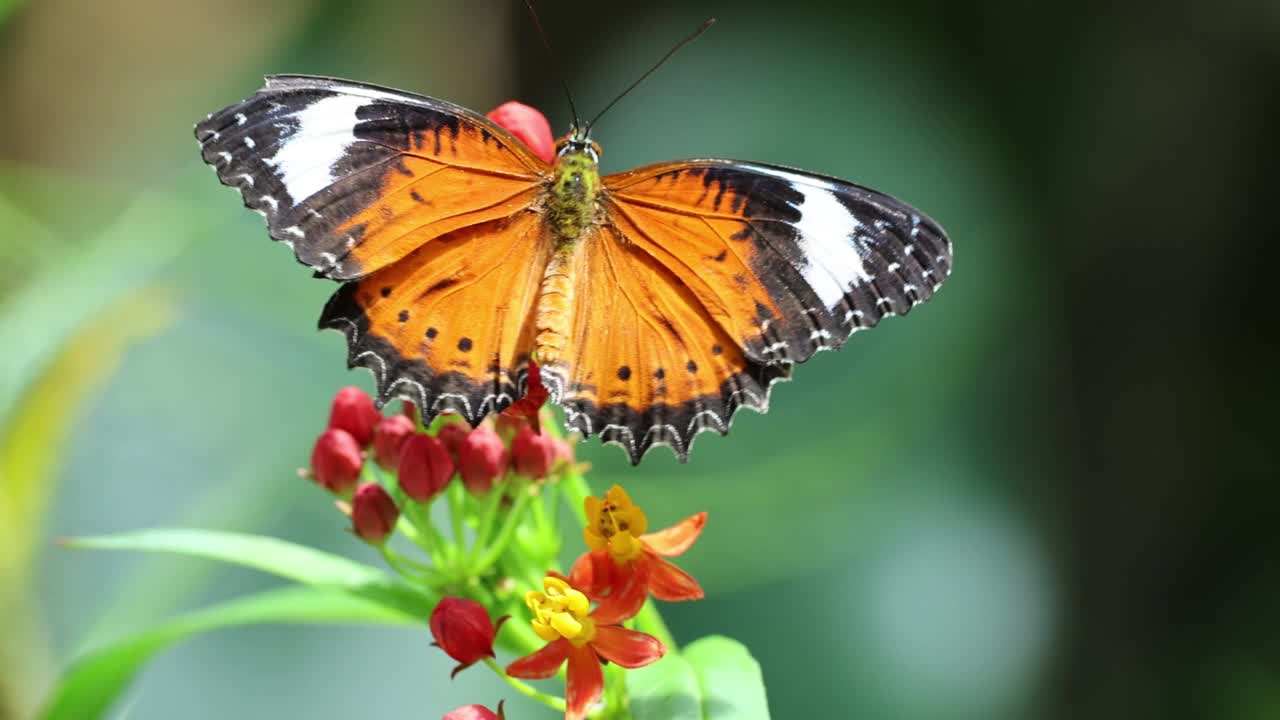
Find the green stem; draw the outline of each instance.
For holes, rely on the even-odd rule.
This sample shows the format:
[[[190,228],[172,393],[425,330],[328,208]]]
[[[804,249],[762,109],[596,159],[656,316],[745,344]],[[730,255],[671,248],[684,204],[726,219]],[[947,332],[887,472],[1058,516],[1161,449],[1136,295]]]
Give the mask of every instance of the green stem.
[[[476,563],[480,558],[489,542],[489,537],[492,532],[494,521],[503,496],[510,484],[505,478],[498,481],[490,488],[489,493],[484,499],[481,511],[481,516],[477,527],[475,541],[470,555],[472,567],[477,568]],[[484,570],[480,566],[477,570]]]
[[[461,552],[465,546],[464,525],[464,507],[466,490],[459,475],[449,485],[446,491],[455,546]]]
[[[438,575],[432,568],[400,554],[384,544],[378,547],[385,561],[398,573],[419,583],[435,586],[439,581]]]
[[[510,543],[517,527],[523,518],[524,512],[531,497],[526,486],[520,485],[515,488],[516,498],[506,520],[492,546],[486,549],[476,566],[476,571],[481,572],[495,562]]]
[[[565,699],[541,692],[530,685],[508,675],[504,671],[492,658],[487,658],[483,662],[500,677],[515,689],[528,697],[544,704],[559,712],[564,712],[566,708]]]
[[[584,476],[576,470],[568,469],[562,482],[562,490],[566,501],[579,524],[585,526],[587,521],[585,507],[585,498],[592,494]]]
[[[411,499],[406,499],[402,509],[404,515],[416,530],[414,535],[407,535],[419,545],[427,554],[436,568],[441,568],[443,559],[443,540],[424,513],[430,512],[428,507]]]

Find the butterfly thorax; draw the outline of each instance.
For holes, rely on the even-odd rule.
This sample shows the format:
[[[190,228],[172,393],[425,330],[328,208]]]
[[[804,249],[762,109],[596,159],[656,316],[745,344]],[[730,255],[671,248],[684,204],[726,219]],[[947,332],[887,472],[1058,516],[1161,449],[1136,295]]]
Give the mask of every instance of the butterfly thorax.
[[[592,223],[596,213],[596,202],[600,187],[598,156],[593,146],[583,143],[570,142],[561,151],[554,166],[547,204],[547,216],[556,235],[557,245],[575,242]]]
[[[554,240],[551,256],[544,271],[535,313],[535,333],[533,359],[551,371],[559,363],[569,342],[573,324],[574,292],[582,242],[597,219],[597,201],[601,186],[598,165],[598,151],[594,144],[570,140],[562,142],[549,186],[545,205],[547,221]]]

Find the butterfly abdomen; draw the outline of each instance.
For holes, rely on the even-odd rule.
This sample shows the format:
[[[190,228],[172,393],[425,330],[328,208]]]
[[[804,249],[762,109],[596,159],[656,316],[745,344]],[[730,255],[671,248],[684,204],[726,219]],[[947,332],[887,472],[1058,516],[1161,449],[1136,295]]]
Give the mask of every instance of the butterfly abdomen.
[[[574,304],[575,268],[578,247],[576,243],[559,246],[554,252],[544,272],[538,296],[535,314],[535,333],[533,357],[540,365],[553,366],[561,360],[569,338]]]

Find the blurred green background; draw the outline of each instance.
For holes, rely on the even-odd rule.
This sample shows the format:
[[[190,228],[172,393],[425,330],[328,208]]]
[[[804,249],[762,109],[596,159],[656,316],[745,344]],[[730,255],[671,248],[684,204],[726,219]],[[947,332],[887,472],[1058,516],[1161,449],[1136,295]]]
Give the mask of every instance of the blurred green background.
[[[1280,4],[926,2],[574,2],[540,4],[580,107],[589,114],[708,15],[721,23],[615,109],[597,129],[606,172],[682,156],[725,156],[797,166],[878,187],[921,207],[952,234],[957,270],[935,301],[797,369],[797,382],[777,387],[768,417],[744,413],[729,437],[703,436],[688,466],[659,449],[633,470],[617,449],[584,445],[596,489],[623,481],[659,527],[702,508],[712,513],[708,533],[682,564],[702,580],[708,600],[663,610],[681,640],[719,632],[745,641],[763,664],[774,718],[1280,718],[1280,540],[1273,452],[1276,353],[1264,291],[1276,228],[1262,217],[1274,206],[1274,137],[1280,93]],[[348,535],[326,496],[296,479],[336,388],[370,378],[344,370],[342,338],[312,330],[332,283],[311,279],[200,162],[190,127],[197,118],[254,92],[267,72],[329,73],[437,96],[483,111],[513,97],[541,107],[562,132],[569,113],[521,4],[483,0],[0,1],[0,631],[0,718],[27,718],[76,652],[183,610],[275,583],[260,575],[187,560],[60,551],[52,538],[177,524],[269,534],[377,562]],[[113,718],[433,718],[466,701],[492,704],[511,693],[479,670],[447,682],[448,661],[422,629],[258,628],[207,635],[159,656],[113,712]],[[543,717],[530,705],[511,701],[512,718]]]

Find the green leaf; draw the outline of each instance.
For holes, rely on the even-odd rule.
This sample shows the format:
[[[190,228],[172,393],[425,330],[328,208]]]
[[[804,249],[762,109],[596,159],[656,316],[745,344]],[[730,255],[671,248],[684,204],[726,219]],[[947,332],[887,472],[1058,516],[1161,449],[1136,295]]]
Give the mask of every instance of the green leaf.
[[[400,582],[378,569],[346,558],[270,537],[206,530],[161,528],[104,536],[73,538],[62,541],[69,548],[163,552],[211,559],[252,568],[311,586],[341,589],[352,595],[371,600],[412,617],[427,619],[435,600],[422,590]]]
[[[633,720],[703,720],[703,700],[698,678],[689,662],[679,654],[671,653],[652,665],[627,671],[626,682],[629,706]]]
[[[696,674],[702,697],[702,717],[711,720],[769,720],[769,710],[760,666],[743,644],[722,636],[708,636],[688,645],[683,651],[683,655]]]
[[[418,618],[364,597],[336,589],[294,587],[251,595],[185,615],[85,654],[74,660],[49,698],[42,716],[46,720],[81,720],[103,716],[140,668],[156,653],[191,636],[221,628],[268,623],[311,624],[415,624]]]

